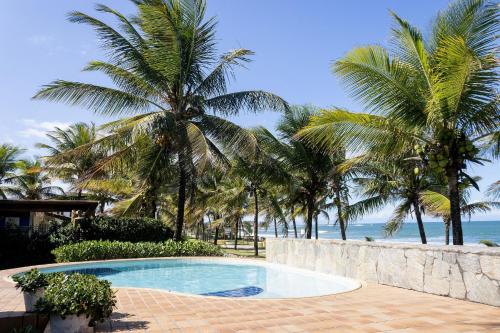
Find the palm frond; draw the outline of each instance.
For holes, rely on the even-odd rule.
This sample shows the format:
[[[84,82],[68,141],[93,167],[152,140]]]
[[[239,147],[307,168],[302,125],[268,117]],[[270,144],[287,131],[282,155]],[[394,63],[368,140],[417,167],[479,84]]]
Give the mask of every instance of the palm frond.
[[[238,114],[237,113],[242,110],[246,110],[252,112],[263,111],[267,110],[272,111],[283,111],[288,109],[288,104],[279,96],[263,91],[242,91],[240,92],[230,93],[205,100],[207,105],[215,114],[219,113],[225,116]]]
[[[99,114],[108,115],[135,114],[141,112],[148,112],[153,106],[160,109],[164,108],[145,98],[122,91],[116,89],[83,83],[59,80],[44,86],[33,98],[65,103],[70,105],[81,106],[85,107]]]

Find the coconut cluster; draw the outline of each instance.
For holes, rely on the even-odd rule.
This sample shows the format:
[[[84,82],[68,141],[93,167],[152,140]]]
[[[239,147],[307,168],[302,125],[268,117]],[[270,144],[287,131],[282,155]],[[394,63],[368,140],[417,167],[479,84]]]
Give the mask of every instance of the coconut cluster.
[[[452,132],[443,131],[439,138],[440,138],[439,142],[432,144],[426,144],[422,146],[418,144],[413,147],[415,151],[429,168],[434,171],[441,171],[453,163],[453,159],[449,157],[452,155],[465,170],[466,166],[465,161],[473,159],[480,150],[462,133],[459,137],[455,137]],[[414,173],[418,173],[416,169]]]

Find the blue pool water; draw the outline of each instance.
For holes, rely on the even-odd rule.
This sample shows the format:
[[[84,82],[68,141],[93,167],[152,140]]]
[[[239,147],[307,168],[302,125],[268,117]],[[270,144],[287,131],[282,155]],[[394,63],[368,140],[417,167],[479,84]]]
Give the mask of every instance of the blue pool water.
[[[310,297],[337,293],[352,290],[359,287],[359,283],[349,279],[290,268],[285,266],[262,263],[244,263],[238,260],[224,259],[155,259],[150,260],[116,261],[62,266],[42,269],[43,272],[57,272],[94,274],[99,278],[109,280],[114,287],[128,287],[151,288],[190,294],[225,297],[280,298]]]

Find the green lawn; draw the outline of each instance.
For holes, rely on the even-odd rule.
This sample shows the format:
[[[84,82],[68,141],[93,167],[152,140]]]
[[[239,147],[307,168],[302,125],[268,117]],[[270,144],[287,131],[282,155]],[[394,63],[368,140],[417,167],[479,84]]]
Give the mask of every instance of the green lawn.
[[[242,257],[257,258],[264,259],[266,254],[260,251],[265,249],[259,249],[259,256],[257,257],[254,256],[254,250],[252,249],[240,249],[236,250],[232,249],[223,249],[223,251],[225,254],[229,254],[238,256]]]

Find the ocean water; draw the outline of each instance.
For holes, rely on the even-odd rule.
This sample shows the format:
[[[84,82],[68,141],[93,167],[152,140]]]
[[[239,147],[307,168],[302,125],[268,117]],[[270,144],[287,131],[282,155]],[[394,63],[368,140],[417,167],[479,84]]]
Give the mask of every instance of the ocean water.
[[[358,223],[356,224],[350,224],[347,229],[347,239],[364,240],[366,236],[374,238],[376,241],[391,242],[411,242],[420,243],[420,239],[417,223],[405,223],[400,231],[391,237],[385,237],[383,230],[384,223]],[[500,244],[500,221],[470,221],[472,222],[463,221],[462,224],[464,239],[464,243],[471,245],[477,245],[480,240],[489,240]],[[425,222],[424,226],[428,243],[433,244],[444,244],[445,239],[444,232],[444,224],[440,222]],[[330,224],[319,224],[319,238],[330,239],[340,239],[340,232],[338,226]],[[274,237],[274,232],[271,227],[267,230],[262,230],[260,235],[268,237]],[[299,236],[304,229],[304,225],[297,225]],[[293,237],[293,230],[290,230],[289,237]],[[452,241],[451,229],[450,231],[450,244]],[[315,235],[313,229],[313,237]]]

